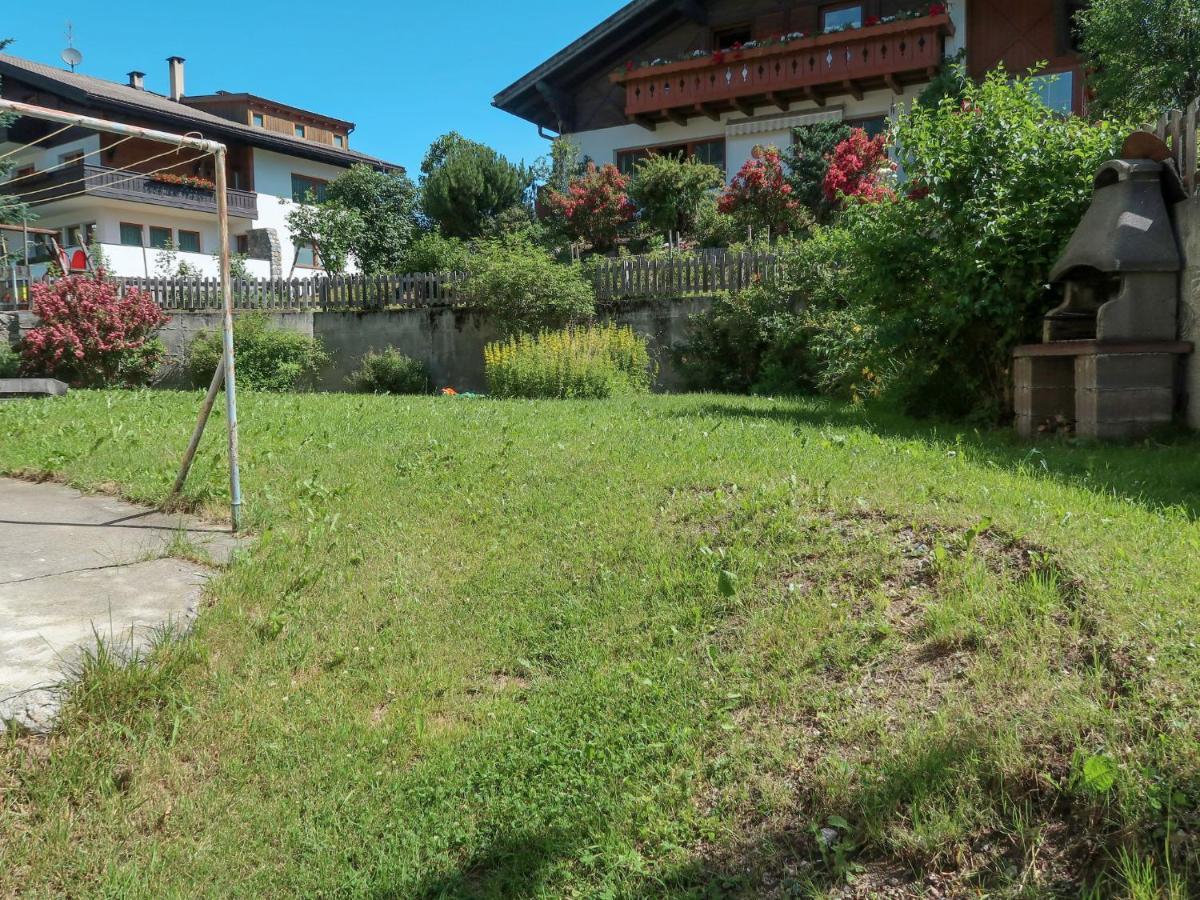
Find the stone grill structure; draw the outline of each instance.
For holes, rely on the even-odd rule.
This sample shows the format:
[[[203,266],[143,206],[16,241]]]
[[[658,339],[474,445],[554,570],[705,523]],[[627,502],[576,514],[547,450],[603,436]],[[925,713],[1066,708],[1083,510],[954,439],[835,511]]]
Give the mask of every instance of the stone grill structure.
[[[1023,437],[1069,429],[1080,436],[1101,439],[1122,439],[1142,436],[1173,421],[1181,398],[1181,359],[1191,354],[1192,346],[1179,340],[1180,277],[1184,264],[1169,207],[1187,196],[1172,165],[1148,159],[1120,159],[1105,164],[1096,175],[1094,200],[1050,277],[1064,288],[1064,302],[1045,317],[1043,343],[1016,348],[1014,365],[1016,427]]]

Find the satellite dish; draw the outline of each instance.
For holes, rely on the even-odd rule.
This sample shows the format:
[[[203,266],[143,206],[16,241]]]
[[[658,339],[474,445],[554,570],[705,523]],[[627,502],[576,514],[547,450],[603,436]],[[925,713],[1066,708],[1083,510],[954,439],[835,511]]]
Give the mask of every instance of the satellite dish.
[[[62,51],[61,55],[62,61],[69,66],[73,73],[76,67],[83,61],[83,56],[80,51],[72,47],[69,47]]]

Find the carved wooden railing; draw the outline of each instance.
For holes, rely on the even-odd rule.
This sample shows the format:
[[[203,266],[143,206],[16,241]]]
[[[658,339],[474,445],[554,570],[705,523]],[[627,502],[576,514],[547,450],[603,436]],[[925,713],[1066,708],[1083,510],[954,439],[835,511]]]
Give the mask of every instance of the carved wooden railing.
[[[954,25],[947,14],[893,22],[836,33],[662,65],[637,68],[613,74],[612,81],[626,85],[626,113],[631,119],[652,122],[657,118],[685,119],[692,115],[711,115],[734,107],[752,111],[748,101],[759,98],[784,106],[793,100],[808,99],[820,103],[833,94],[861,95],[866,90],[888,87],[900,94],[905,84],[926,80],[936,73],[945,59],[945,37],[954,34]]]

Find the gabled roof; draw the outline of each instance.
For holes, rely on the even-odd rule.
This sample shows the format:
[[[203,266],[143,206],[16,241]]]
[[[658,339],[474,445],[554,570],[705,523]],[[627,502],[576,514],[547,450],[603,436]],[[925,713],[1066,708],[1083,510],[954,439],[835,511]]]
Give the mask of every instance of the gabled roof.
[[[611,68],[650,33],[674,22],[685,15],[683,8],[697,5],[671,0],[634,0],[495,96],[492,105],[537,124],[556,129],[560,120],[568,118],[553,98],[555,92],[563,90],[596,73]]]
[[[232,139],[283,154],[347,167],[360,162],[379,168],[402,171],[404,167],[348,149],[341,149],[231,121],[152,92],[64,70],[6,54],[0,54],[0,78],[12,78],[66,99],[118,115],[125,114],[163,124],[167,129],[198,131],[207,139],[225,140]]]

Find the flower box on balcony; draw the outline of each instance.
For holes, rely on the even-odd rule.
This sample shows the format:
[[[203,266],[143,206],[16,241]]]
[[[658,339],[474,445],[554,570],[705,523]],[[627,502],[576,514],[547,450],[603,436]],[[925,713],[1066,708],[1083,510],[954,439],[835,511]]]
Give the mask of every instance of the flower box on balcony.
[[[678,62],[629,68],[611,75],[612,81],[627,86],[626,113],[631,119],[652,127],[657,120],[668,119],[684,124],[691,115],[705,115],[718,120],[720,113],[734,108],[750,115],[756,105],[772,104],[786,110],[793,101],[808,100],[824,106],[827,97],[845,93],[860,98],[866,91],[887,88],[900,95],[906,85],[930,79],[943,64],[945,38],[954,34],[954,24],[945,13],[896,21],[690,58]]]

